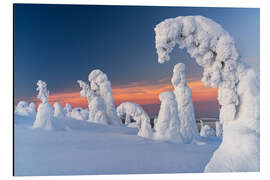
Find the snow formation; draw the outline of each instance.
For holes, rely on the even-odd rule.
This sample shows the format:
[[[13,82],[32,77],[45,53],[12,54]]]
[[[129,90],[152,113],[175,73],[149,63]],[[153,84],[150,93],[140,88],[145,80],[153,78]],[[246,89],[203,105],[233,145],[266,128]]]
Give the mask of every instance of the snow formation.
[[[94,70],[89,74],[89,78],[90,85],[80,80],[77,81],[82,89],[80,93],[82,98],[83,97],[87,97],[88,101],[89,113],[89,121],[95,122],[97,123],[115,125],[120,125],[121,121],[117,115],[112,94],[112,90],[110,81],[108,79],[106,74],[101,71],[97,69],[98,70]]]
[[[53,121],[54,112],[52,107],[48,102],[49,91],[47,89],[47,84],[44,82],[40,80],[37,83],[38,86],[37,91],[39,91],[38,96],[37,96],[42,102],[39,106],[37,111],[36,120],[35,120],[33,125],[32,128],[40,128],[46,130],[52,130],[53,128],[52,119]]]
[[[181,136],[180,133],[180,122],[178,116],[177,104],[174,93],[169,91],[165,91],[167,92],[160,93],[159,98],[161,102],[160,110],[158,116],[157,121],[155,125],[155,133],[154,138],[158,140],[174,142],[175,143],[179,143],[183,141]]]
[[[66,103],[64,110],[66,117],[70,117],[71,115],[72,110],[72,106],[70,104]]]
[[[190,55],[204,70],[202,80],[206,86],[210,86],[214,88],[218,88],[218,100],[221,107],[219,119],[223,125],[223,140],[221,145],[215,153],[205,169],[205,172],[232,171],[259,171],[259,140],[260,134],[259,125],[260,117],[259,113],[260,105],[260,85],[258,73],[252,69],[240,59],[233,38],[221,26],[210,19],[200,16],[179,16],[179,17],[167,19],[158,24],[155,28],[156,36],[156,45],[158,57],[158,62],[163,63],[170,60],[170,53],[177,43],[181,49],[185,48]]]
[[[65,119],[65,114],[64,110],[59,102],[55,102],[53,106],[54,106],[54,117],[63,119],[64,117]]]
[[[75,108],[73,108],[71,113],[70,116],[72,118],[78,120],[85,120],[85,121],[89,119],[89,114],[88,109],[84,109],[79,107]]]
[[[129,117],[131,116],[136,122],[139,131],[137,135],[142,137],[151,138],[153,133],[151,128],[149,116],[145,112],[141,106],[135,103],[129,102],[124,102],[117,107],[117,113],[119,117],[125,115]]]
[[[201,119],[200,124],[201,122],[201,127],[200,136],[204,137],[215,136],[215,130],[208,125],[204,125]]]
[[[22,116],[26,116],[35,117],[36,115],[35,105],[32,101],[28,106],[28,103],[25,101],[20,101],[17,105],[15,110],[15,114],[21,115]]]
[[[173,73],[173,75],[171,81],[173,85],[174,89],[174,94],[175,94],[178,107],[178,115],[180,122],[180,131],[184,143],[191,143],[193,139],[198,138],[199,134],[197,127],[196,122],[192,100],[192,93],[186,82],[185,66],[183,63],[179,63],[174,66]]]

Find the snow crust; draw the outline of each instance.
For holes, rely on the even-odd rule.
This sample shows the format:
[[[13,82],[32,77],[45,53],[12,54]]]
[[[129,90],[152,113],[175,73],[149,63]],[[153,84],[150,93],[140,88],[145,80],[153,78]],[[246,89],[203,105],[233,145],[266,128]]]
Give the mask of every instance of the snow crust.
[[[178,110],[178,117],[180,121],[180,132],[184,143],[191,143],[192,141],[193,140],[199,136],[199,133],[197,128],[193,105],[192,100],[192,93],[186,82],[185,66],[183,63],[179,63],[174,66],[173,73],[173,75],[171,81],[174,88],[174,93],[176,98]]]
[[[124,102],[117,107],[117,113],[119,117],[126,115],[126,119],[132,117],[136,122],[136,126],[138,127],[139,131],[137,135],[143,137],[148,138],[152,138],[153,134],[150,123],[150,119],[146,112],[145,112],[141,106],[135,103],[129,102]]]
[[[170,53],[176,44],[182,49],[185,48],[190,55],[204,70],[202,80],[206,86],[210,86],[214,88],[218,88],[218,101],[221,106],[219,119],[223,125],[223,140],[221,145],[212,158],[206,168],[204,172],[247,171],[258,171],[259,167],[259,138],[260,134],[259,125],[260,118],[259,111],[260,107],[259,103],[260,89],[258,73],[253,70],[241,60],[236,49],[234,41],[230,34],[223,29],[220,25],[208,18],[200,16],[178,16],[180,17],[166,19],[160,23],[155,27],[156,39],[156,46],[158,57],[158,62],[163,63],[170,60]],[[234,139],[242,138],[245,145]],[[228,163],[223,160],[227,159]]]
[[[160,93],[159,98],[161,102],[160,110],[158,115],[157,122],[155,125],[155,133],[154,138],[158,140],[167,141],[175,143],[180,143],[183,141],[181,136],[180,133],[180,122],[178,117],[177,102],[176,102],[174,93],[169,91],[165,91],[167,92]]]

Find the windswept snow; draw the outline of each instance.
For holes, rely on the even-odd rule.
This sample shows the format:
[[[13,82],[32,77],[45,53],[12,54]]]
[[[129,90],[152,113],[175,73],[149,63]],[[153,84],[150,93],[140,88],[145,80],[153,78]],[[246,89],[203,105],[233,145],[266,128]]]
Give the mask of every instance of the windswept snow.
[[[258,74],[242,61],[236,49],[234,41],[230,34],[223,29],[220,25],[208,18],[200,16],[179,16],[179,17],[167,19],[158,24],[155,28],[156,38],[156,46],[158,57],[158,62],[163,63],[170,60],[170,53],[176,44],[182,49],[185,48],[191,57],[195,58],[196,62],[204,69],[202,80],[206,86],[210,86],[214,88],[218,88],[218,101],[221,106],[220,115],[220,120],[223,125],[223,142],[210,161],[204,172],[229,171],[259,171],[259,138],[260,134],[259,125],[260,118],[259,111],[260,107],[259,103],[260,91],[259,78]],[[241,139],[247,145],[240,142]]]

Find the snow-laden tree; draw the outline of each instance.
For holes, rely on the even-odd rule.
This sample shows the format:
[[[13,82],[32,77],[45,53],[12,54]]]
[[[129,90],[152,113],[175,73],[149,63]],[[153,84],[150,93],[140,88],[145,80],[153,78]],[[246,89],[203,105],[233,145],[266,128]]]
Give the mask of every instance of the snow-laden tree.
[[[66,117],[70,117],[71,115],[72,110],[72,106],[68,103],[66,103],[64,110]]]
[[[160,140],[164,141],[168,141],[176,143],[182,143],[183,141],[180,132],[180,122],[178,117],[177,102],[174,93],[169,91],[164,92],[160,93],[159,98],[161,102],[160,110],[158,116],[157,121],[155,125],[155,131],[154,138]]]
[[[223,132],[222,128],[222,124],[218,121],[217,120],[215,124],[216,126],[216,136],[218,137],[222,137]]]
[[[64,110],[59,102],[55,102],[53,106],[54,106],[54,117],[58,118],[63,119],[65,118],[65,114]]]
[[[80,80],[77,81],[82,89],[82,90],[80,91],[81,97],[85,97],[88,99],[89,117],[89,121],[101,124],[109,124],[109,122],[106,111],[106,106],[103,98],[101,97],[100,96],[99,92],[96,90],[91,89],[89,85],[84,82]]]
[[[129,102],[124,102],[117,107],[117,113],[119,117],[125,115],[129,117],[132,117],[136,122],[139,131],[137,135],[142,137],[151,138],[153,133],[151,127],[150,123],[150,119],[146,112],[145,112],[141,106],[135,103]]]
[[[15,114],[21,115],[22,116],[35,117],[36,115],[35,105],[32,101],[28,106],[28,103],[25,101],[20,101],[17,105],[15,109]]]
[[[186,82],[186,79],[185,66],[183,63],[179,63],[174,66],[173,73],[173,75],[171,81],[173,85],[174,89],[174,94],[175,94],[178,107],[178,115],[180,122],[180,131],[184,143],[191,143],[191,141],[199,136],[199,133],[197,128],[193,105],[192,100],[192,93]]]
[[[91,89],[99,96],[104,100],[106,107],[106,111],[108,123],[114,125],[119,125],[121,124],[121,120],[120,119],[117,115],[116,110],[114,103],[114,100],[112,94],[111,82],[108,80],[107,75],[100,70],[99,69],[95,69],[97,70],[94,70],[89,74],[88,79],[89,80]]]
[[[46,130],[52,130],[53,128],[52,120],[54,115],[54,112],[52,107],[48,102],[49,91],[47,89],[47,84],[44,82],[40,80],[37,83],[38,88],[37,89],[39,92],[37,97],[43,102],[39,105],[37,112],[36,119],[34,122],[32,127],[35,129],[36,128],[40,128]]]
[[[205,137],[215,136],[215,130],[208,125],[204,125],[202,119],[200,122],[201,125],[200,136]]]
[[[88,109],[84,109],[80,107],[76,107],[78,108],[73,108],[71,113],[70,116],[72,118],[78,120],[89,120],[89,113]]]
[[[218,101],[221,106],[220,115],[220,120],[223,125],[223,139],[222,143],[217,150],[206,167],[204,172],[231,171],[259,171],[259,143],[260,131],[259,126],[260,116],[259,112],[260,106],[260,85],[258,73],[253,70],[245,63],[241,59],[237,52],[233,38],[221,26],[210,19],[200,16],[179,16],[181,17],[172,18],[164,20],[155,27],[156,39],[156,45],[158,56],[158,62],[163,63],[170,60],[170,53],[176,44],[182,49],[185,48],[190,55],[204,70],[202,80],[206,86],[210,86],[214,88],[218,88]]]

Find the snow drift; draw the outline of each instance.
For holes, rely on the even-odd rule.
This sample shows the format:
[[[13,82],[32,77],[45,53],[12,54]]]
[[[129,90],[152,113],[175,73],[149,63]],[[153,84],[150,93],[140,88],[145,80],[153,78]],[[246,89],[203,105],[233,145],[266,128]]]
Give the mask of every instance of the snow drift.
[[[185,66],[183,63],[179,63],[174,66],[173,73],[173,75],[171,81],[173,85],[174,89],[174,93],[176,98],[178,109],[178,115],[180,122],[180,131],[184,143],[191,143],[194,139],[198,137],[199,135],[197,127],[196,122],[192,100],[192,93],[186,82]]]
[[[153,134],[150,123],[150,119],[141,106],[135,103],[128,102],[124,102],[117,107],[117,113],[119,117],[126,115],[126,119],[132,117],[136,122],[139,131],[137,135],[142,137],[151,138],[152,138]]]
[[[260,134],[259,125],[260,118],[259,111],[260,107],[259,103],[260,93],[259,77],[257,73],[241,60],[236,49],[234,41],[232,37],[221,26],[210,19],[200,16],[188,16],[184,17],[180,16],[179,17],[167,19],[158,24],[155,28],[156,37],[156,46],[158,57],[158,62],[163,63],[170,60],[170,53],[176,44],[182,49],[185,48],[190,55],[204,70],[202,80],[206,86],[210,86],[214,88],[218,88],[218,101],[221,106],[220,115],[220,120],[223,125],[223,141],[221,145],[215,153],[205,169],[205,172],[230,171],[259,171],[259,138]]]

